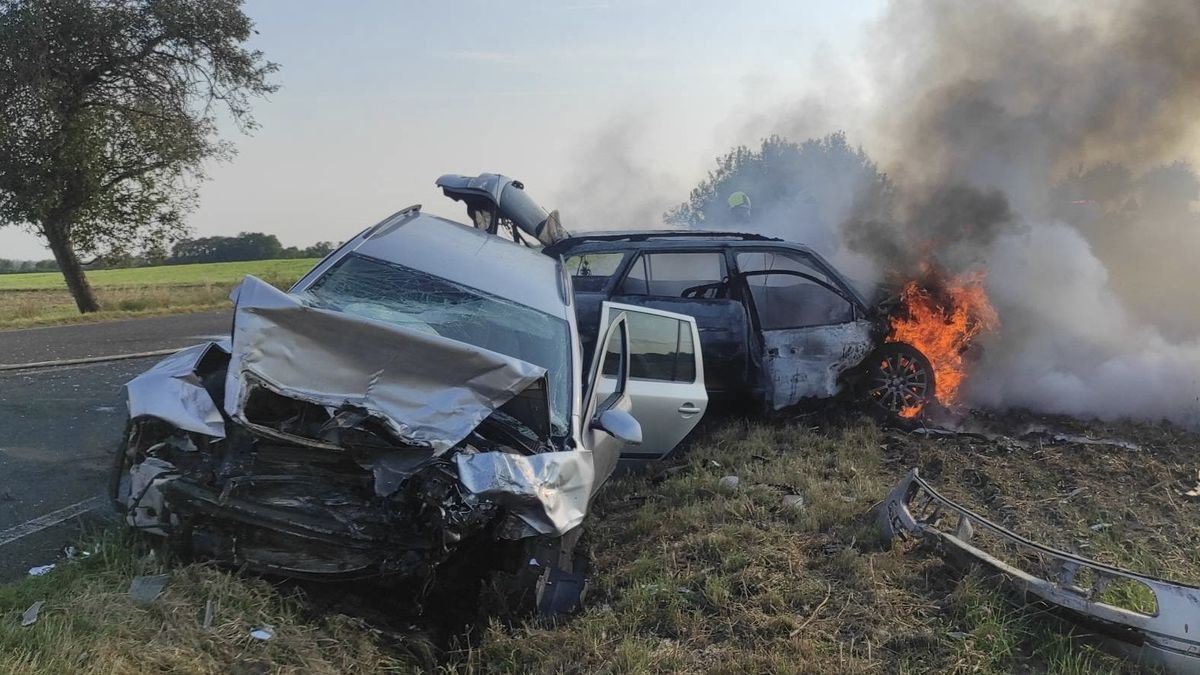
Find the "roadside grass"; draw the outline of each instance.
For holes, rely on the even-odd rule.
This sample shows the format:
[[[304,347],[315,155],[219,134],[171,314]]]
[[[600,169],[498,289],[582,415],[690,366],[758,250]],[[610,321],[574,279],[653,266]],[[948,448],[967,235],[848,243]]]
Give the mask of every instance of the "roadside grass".
[[[1008,673],[1018,671],[1069,673],[1127,672],[1127,664],[1069,636],[1071,627],[1009,602],[999,591],[1000,585],[977,570],[961,575],[930,553],[904,546],[883,550],[870,511],[901,475],[882,464],[884,435],[870,423],[848,422],[819,432],[802,425],[731,422],[717,429],[691,449],[683,464],[659,482],[652,476],[631,477],[610,486],[588,536],[595,572],[586,612],[560,625],[535,622],[511,626],[494,619],[477,642],[453,654],[447,669],[470,672],[543,673],[705,672],[728,673]],[[738,490],[722,493],[717,484],[724,475],[738,475]],[[803,508],[785,507],[784,495],[802,495]]]
[[[90,272],[89,276],[101,306],[101,311],[85,315],[80,315],[59,273],[37,273],[0,275],[0,329],[8,329],[213,310],[229,307],[229,293],[249,273],[281,288],[289,287],[315,264],[315,259],[300,260],[275,260],[154,267]]]
[[[111,531],[98,534],[87,546],[93,555],[85,559],[62,564],[48,574],[0,587],[0,672],[16,674],[189,672],[194,673],[353,673],[418,672],[414,661],[406,660],[384,648],[376,632],[355,619],[338,614],[315,618],[306,615],[300,598],[283,595],[270,584],[203,565],[168,566],[132,534]],[[140,605],[127,593],[133,577],[169,572],[172,578],[163,594],[152,604]],[[36,601],[45,601],[36,624],[22,628],[20,614]],[[270,625],[275,635],[262,642],[250,636],[251,629]],[[210,628],[202,627],[209,600],[215,605]]]
[[[169,590],[151,607],[136,606],[126,594],[131,577],[167,570],[139,540],[126,534],[104,534],[92,558],[0,588],[0,673],[93,672],[414,672],[435,669],[448,673],[1012,673],[1132,673],[1140,670],[1095,648],[1085,632],[1031,607],[1011,603],[998,581],[977,570],[954,570],[935,554],[907,542],[884,551],[870,511],[903,474],[891,451],[897,440],[871,423],[845,418],[817,428],[806,422],[732,420],[714,424],[679,461],[612,482],[600,496],[583,542],[594,564],[585,611],[560,621],[494,619],[471,629],[434,662],[416,639],[400,638],[344,616],[313,611],[302,594],[204,565],[172,566]],[[39,598],[47,601],[37,625],[21,629],[19,614]],[[276,627],[276,639],[257,643],[247,632],[261,623]],[[200,627],[208,599],[220,606],[211,630]],[[945,448],[920,441],[932,467]],[[1054,479],[1038,474],[1046,468],[1035,464],[1022,468],[1032,482]],[[1138,553],[1113,551],[1114,563],[1132,566]],[[721,490],[718,481],[729,474],[739,478],[736,490]],[[801,495],[804,506],[788,506],[787,495]]]

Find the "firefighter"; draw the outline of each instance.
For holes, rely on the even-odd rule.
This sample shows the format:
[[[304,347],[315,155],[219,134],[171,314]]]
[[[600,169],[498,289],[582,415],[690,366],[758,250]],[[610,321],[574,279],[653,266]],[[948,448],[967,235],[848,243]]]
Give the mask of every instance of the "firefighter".
[[[745,192],[737,191],[728,196],[728,205],[732,222],[739,223],[746,223],[750,221],[751,207],[751,200]]]

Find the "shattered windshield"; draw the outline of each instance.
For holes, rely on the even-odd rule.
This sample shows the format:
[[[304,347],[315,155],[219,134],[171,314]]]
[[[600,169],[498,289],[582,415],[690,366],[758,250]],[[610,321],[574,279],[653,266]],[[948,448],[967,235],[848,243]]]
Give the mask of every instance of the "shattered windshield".
[[[548,372],[550,416],[555,435],[568,436],[571,397],[570,336],[568,323],[564,320],[522,305],[413,269],[357,254],[349,254],[299,295],[317,307],[340,311],[437,335],[490,350],[543,367]]]

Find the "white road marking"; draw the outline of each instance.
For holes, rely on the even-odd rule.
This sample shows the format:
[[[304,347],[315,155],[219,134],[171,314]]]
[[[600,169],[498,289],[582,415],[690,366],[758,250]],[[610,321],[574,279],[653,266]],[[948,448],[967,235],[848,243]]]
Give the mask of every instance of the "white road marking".
[[[107,499],[103,497],[95,497],[51,512],[16,526],[0,532],[0,547],[40,531],[59,524],[93,510],[106,503]]]

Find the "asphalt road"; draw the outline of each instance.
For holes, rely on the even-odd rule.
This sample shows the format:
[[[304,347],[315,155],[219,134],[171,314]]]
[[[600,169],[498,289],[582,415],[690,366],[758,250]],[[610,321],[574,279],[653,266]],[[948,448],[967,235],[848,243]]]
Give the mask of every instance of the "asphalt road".
[[[197,337],[220,334],[228,335],[231,322],[231,311],[217,311],[200,313],[106,322],[5,331],[0,331],[0,364],[28,363],[64,359],[72,359],[151,351],[168,348],[182,348],[197,343]]]
[[[63,547],[76,542],[81,525],[112,517],[105,495],[112,455],[125,424],[124,383],[155,362],[153,358],[84,365],[0,372],[0,582],[21,576],[32,566],[56,562]],[[10,364],[123,354],[189,346],[212,336],[228,333],[229,312],[210,313],[0,332],[0,363]]]

